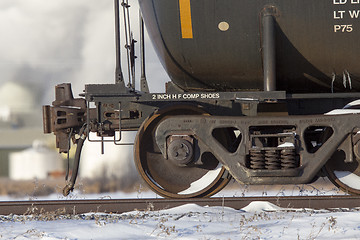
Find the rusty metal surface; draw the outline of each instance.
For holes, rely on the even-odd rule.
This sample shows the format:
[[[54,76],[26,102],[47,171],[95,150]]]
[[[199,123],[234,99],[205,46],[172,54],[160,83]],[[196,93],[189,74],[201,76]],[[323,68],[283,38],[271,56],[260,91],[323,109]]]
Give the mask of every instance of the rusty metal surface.
[[[240,209],[255,201],[267,201],[283,208],[304,208],[319,209],[346,208],[351,209],[360,207],[360,196],[303,196],[299,197],[251,197],[237,198],[239,197],[192,199],[125,199],[103,200],[67,200],[45,201],[22,201],[0,202],[0,215],[6,215],[13,214],[17,215],[47,213],[54,212],[60,214],[79,214],[91,212],[116,213],[122,213],[136,210],[159,210],[171,208],[182,205],[192,203],[201,206],[224,206],[236,209]]]
[[[67,83],[63,83],[65,84],[60,84],[55,87],[55,101],[53,101],[52,106],[43,106],[43,123],[44,133],[49,133],[53,132],[56,136],[56,146],[59,150],[61,152],[67,153],[69,149],[69,134],[71,132],[70,138],[79,132],[80,128],[84,125],[86,117],[86,101],[82,98],[74,98],[71,88],[71,84]]]
[[[134,149],[134,161],[140,175],[152,190],[161,196],[171,198],[181,198],[210,197],[227,185],[231,177],[227,171],[219,163],[212,155],[203,154],[199,148],[194,148],[194,154],[193,158],[201,159],[201,163],[197,164],[180,165],[171,160],[169,160],[157,150],[158,147],[155,141],[154,132],[160,122],[165,118],[169,116],[175,116],[179,114],[192,115],[208,115],[202,109],[194,107],[190,105],[175,105],[168,108],[160,110],[146,120],[139,129],[135,142]],[[201,184],[194,184],[202,178]],[[196,187],[191,188],[193,184],[200,185]],[[182,136],[187,133],[182,133],[177,135]],[[225,141],[228,137],[223,134]]]
[[[160,123],[156,129],[156,141],[159,148],[163,154],[166,150],[166,139],[170,134],[174,135],[185,132],[191,136],[195,136],[198,141],[204,143],[202,152],[211,152],[219,162],[223,163],[234,178],[239,182],[246,184],[290,184],[307,183],[311,182],[334,152],[344,140],[347,136],[360,127],[358,123],[359,115],[355,114],[349,114],[347,115],[322,115],[292,116],[234,117],[212,116],[183,116],[169,117]],[[296,150],[301,159],[301,163],[299,167],[290,169],[281,169],[277,170],[265,169],[257,170],[248,167],[248,161],[249,149],[258,148],[262,146],[253,145],[249,139],[254,136],[250,129],[257,129],[275,127],[281,127],[293,129],[290,133],[294,135],[298,141],[295,145]],[[224,129],[231,128],[239,130],[242,136],[241,142],[234,153],[230,152],[222,146],[212,134],[215,129]],[[322,143],[320,148],[313,152],[306,149],[305,144],[309,142],[305,130],[312,126],[323,127],[329,127],[334,133],[326,141]],[[275,130],[278,134],[282,131]]]

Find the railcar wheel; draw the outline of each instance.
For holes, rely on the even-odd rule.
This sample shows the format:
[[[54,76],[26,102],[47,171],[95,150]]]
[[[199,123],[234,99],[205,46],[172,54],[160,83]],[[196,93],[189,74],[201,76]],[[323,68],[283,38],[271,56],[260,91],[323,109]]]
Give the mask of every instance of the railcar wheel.
[[[345,192],[360,195],[360,134],[358,130],[352,133],[351,140],[352,148],[345,147],[345,148],[337,150],[326,164],[324,168],[327,175],[330,181]],[[342,109],[337,109],[326,114],[328,115],[347,114],[351,113],[354,114],[358,114],[360,108],[359,99],[348,104]]]
[[[353,151],[337,150],[326,164],[325,166],[325,170],[330,181],[345,192],[360,195],[360,153],[359,149],[360,145],[360,134],[356,134],[353,136],[353,140],[358,139],[357,142],[354,142]],[[352,161],[346,160],[350,154],[352,155],[354,150],[354,154]]]
[[[341,163],[340,165],[339,161],[333,160],[329,160],[325,167],[329,180],[335,185],[346,192],[349,193],[360,195],[360,171],[359,162],[357,161],[353,163]]]
[[[169,160],[164,158],[157,145],[155,139],[155,131],[160,122],[169,116],[180,115],[206,115],[205,111],[193,106],[181,105],[157,111],[144,122],[139,129],[136,137],[134,149],[135,164],[140,174],[145,181],[151,188],[155,192],[162,196],[170,198],[185,198],[208,197],[218,192],[228,183],[231,178],[229,173],[212,154],[204,154],[205,161],[203,160],[206,164],[200,167],[190,166],[180,166]],[[224,141],[229,138],[229,134],[224,133]]]

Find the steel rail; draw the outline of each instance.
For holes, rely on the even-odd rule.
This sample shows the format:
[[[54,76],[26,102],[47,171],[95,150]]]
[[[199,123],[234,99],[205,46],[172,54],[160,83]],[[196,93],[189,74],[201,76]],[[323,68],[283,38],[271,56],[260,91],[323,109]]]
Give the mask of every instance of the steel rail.
[[[171,208],[182,205],[191,203],[203,206],[224,206],[236,209],[240,209],[255,201],[266,201],[274,204],[280,207],[287,208],[332,209],[336,208],[345,209],[352,209],[360,207],[360,196],[298,196],[294,197],[237,197],[215,198],[189,199],[112,199],[90,200],[62,200],[40,201],[6,201],[0,202],[0,215],[23,215],[53,213],[62,214],[79,214],[92,212],[113,213],[122,213],[137,210],[143,211],[150,210],[156,211]]]

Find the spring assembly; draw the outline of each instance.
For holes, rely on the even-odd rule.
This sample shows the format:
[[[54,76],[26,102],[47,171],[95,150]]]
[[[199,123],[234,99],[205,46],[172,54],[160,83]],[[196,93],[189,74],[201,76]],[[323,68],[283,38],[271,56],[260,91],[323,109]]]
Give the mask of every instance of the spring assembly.
[[[299,162],[296,156],[295,149],[288,149],[281,149],[283,150],[275,149],[269,149],[265,150],[257,149],[250,149],[250,158],[249,165],[251,169],[258,170],[263,169],[272,170],[287,169],[291,169],[299,167]]]
[[[279,156],[279,151],[274,149],[270,150],[266,150],[265,153],[265,168],[269,170],[274,170],[281,169],[281,162]]]
[[[295,149],[283,149],[280,154],[281,158],[281,167],[284,169],[290,169],[299,167],[299,164],[297,158],[296,159]]]
[[[251,151],[250,149],[250,168],[255,170],[264,169],[265,169],[265,155],[263,150],[256,149],[252,149]]]

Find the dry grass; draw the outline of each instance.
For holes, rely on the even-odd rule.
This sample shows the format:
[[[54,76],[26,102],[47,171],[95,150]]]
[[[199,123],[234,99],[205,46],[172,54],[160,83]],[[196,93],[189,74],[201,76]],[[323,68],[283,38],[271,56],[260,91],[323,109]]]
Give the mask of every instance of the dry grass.
[[[29,197],[46,196],[50,194],[57,193],[62,194],[62,190],[65,185],[65,181],[64,178],[51,178],[43,180],[13,181],[7,178],[0,178],[0,195],[7,196],[16,197],[14,198]],[[76,184],[75,188],[82,193],[90,194],[94,193],[113,192],[121,191],[128,192],[132,192],[137,191],[141,187],[142,191],[149,190],[139,182],[135,182],[132,184],[125,186],[120,182],[122,181],[115,178],[110,179],[79,179]]]
[[[326,179],[320,179],[315,183],[308,185],[243,185],[238,183],[233,179],[224,190],[228,194],[232,192],[233,196],[240,197],[250,196],[255,193],[265,196],[270,196],[269,193],[274,193],[278,196],[283,196],[285,191],[291,195],[291,191],[294,195],[323,195],[329,192],[343,194],[345,194],[340,191],[331,183]],[[46,196],[55,193],[62,194],[62,190],[65,185],[65,181],[63,177],[56,178],[50,178],[43,180],[15,181],[5,178],[0,178],[0,195],[9,196],[17,198],[26,197],[30,197]],[[127,192],[137,192],[139,193],[149,191],[149,188],[141,180],[129,183],[116,178],[84,179],[79,178],[75,186],[78,191],[85,194],[102,193],[116,192],[120,191]]]

